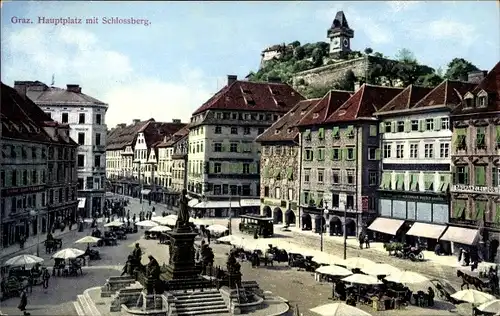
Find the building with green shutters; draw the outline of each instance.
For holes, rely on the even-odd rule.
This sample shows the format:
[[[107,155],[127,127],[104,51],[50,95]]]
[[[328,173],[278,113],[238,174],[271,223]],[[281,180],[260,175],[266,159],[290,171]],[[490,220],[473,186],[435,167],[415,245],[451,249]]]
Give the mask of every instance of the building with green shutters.
[[[462,97],[473,85],[466,83],[450,81],[444,81],[434,89],[410,85],[375,114],[380,119],[379,130],[381,134],[382,170],[379,191],[379,217],[368,229],[382,234],[383,237],[395,236],[400,239],[414,244],[418,238],[430,249],[434,249],[439,239],[446,229],[449,219],[449,191],[451,183],[451,147],[452,131],[449,114],[460,102]]]
[[[301,166],[301,195],[300,199],[302,228],[319,232],[323,229],[332,235],[341,235],[345,232],[350,236],[357,236],[373,219],[377,213],[377,193],[380,158],[378,123],[372,113],[384,105],[403,89],[397,88],[380,87],[365,84],[353,94],[341,91],[330,91],[298,124],[301,134],[302,161]]]
[[[492,262],[500,262],[499,242],[500,238],[500,178],[500,84],[500,63],[498,63],[474,89],[464,95],[463,102],[452,112],[451,119],[453,126],[453,136],[451,153],[452,171],[454,180],[451,189],[451,198],[452,202],[450,223],[456,231],[472,237],[472,241],[477,247],[484,260]],[[463,242],[458,240],[453,240],[457,249]]]

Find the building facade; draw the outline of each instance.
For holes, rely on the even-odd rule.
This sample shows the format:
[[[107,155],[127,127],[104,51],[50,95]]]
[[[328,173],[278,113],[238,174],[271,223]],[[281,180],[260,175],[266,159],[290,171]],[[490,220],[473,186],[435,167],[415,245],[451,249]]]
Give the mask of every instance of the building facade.
[[[434,89],[410,85],[375,114],[380,120],[382,171],[379,193],[379,217],[369,229],[383,234],[382,239],[389,239],[395,236],[401,238],[406,237],[406,241],[414,244],[418,238],[426,243],[428,248],[433,250],[444,231],[449,220],[449,190],[451,182],[451,143],[452,129],[449,116],[450,111],[458,105],[463,95],[472,85],[467,83],[452,81],[444,81]]]
[[[50,229],[55,229],[75,222],[77,217],[77,208],[78,202],[76,196],[77,181],[76,172],[76,153],[77,145],[69,136],[69,126],[52,121],[47,115],[26,96],[26,89],[17,91],[1,83],[1,113],[2,131],[1,140],[2,158],[0,172],[0,212],[1,238],[0,247],[4,248],[19,242],[22,237],[28,237],[45,233]]]
[[[357,236],[374,217],[377,211],[377,190],[379,167],[379,158],[376,154],[379,150],[379,141],[378,124],[373,115],[374,111],[381,107],[401,91],[401,89],[374,86],[365,84],[351,96],[350,92],[338,91],[330,91],[308,114],[298,125],[301,131],[302,155],[301,178],[301,195],[300,202],[302,210],[301,221],[302,229],[313,229],[317,232],[324,230],[329,226],[329,233],[339,235],[345,233],[350,236]]]
[[[82,93],[82,88],[75,84],[68,84],[66,89],[48,86],[38,81],[15,81],[15,88],[26,91],[28,97],[56,122],[70,125],[70,137],[78,143],[77,163],[78,173],[78,197],[80,202],[81,214],[85,217],[89,217],[94,213],[102,210],[104,205],[106,165],[106,142],[107,128],[105,122],[105,117],[108,105],[101,101]]]
[[[458,246],[462,244],[471,245],[477,245],[480,254],[485,261],[500,262],[499,242],[500,238],[500,189],[499,185],[500,153],[500,65],[499,62],[475,88],[466,93],[460,106],[452,112],[451,119],[453,126],[453,137],[451,149],[452,169],[454,180],[451,189],[452,206],[450,224],[455,236],[447,236],[449,240]]]
[[[299,136],[299,132],[296,125],[304,116],[320,99],[312,99],[298,102],[292,109],[277,121],[262,134],[256,138],[256,142],[260,143],[262,149],[260,163],[260,191],[261,213],[269,217],[273,217],[274,223],[285,223],[289,225],[298,224],[300,184],[300,170],[301,154]]]
[[[261,83],[238,81],[236,76],[228,76],[228,84],[192,114],[189,136],[188,171],[188,193],[199,202],[196,208],[201,209],[208,215],[219,216],[226,216],[233,210],[240,211],[240,199],[244,200],[245,208],[259,208],[260,186],[259,181],[260,159],[260,146],[254,139],[261,134],[299,101],[304,98],[287,84],[270,82]]]

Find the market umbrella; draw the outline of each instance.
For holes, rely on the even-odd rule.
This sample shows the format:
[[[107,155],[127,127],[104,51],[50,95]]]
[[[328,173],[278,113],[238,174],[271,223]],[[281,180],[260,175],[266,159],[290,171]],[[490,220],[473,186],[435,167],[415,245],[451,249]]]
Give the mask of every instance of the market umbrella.
[[[34,264],[43,262],[45,260],[41,258],[36,256],[27,254],[22,254],[24,255],[19,255],[11,258],[6,261],[4,265],[7,266],[21,266]]]
[[[77,243],[85,243],[89,244],[90,243],[95,243],[102,239],[100,238],[99,238],[91,236],[86,236],[74,242]]]
[[[124,225],[124,223],[119,221],[115,221],[108,223],[103,226],[105,227],[120,227]]]
[[[217,241],[222,243],[237,244],[235,243],[241,244],[242,242],[242,238],[232,235],[226,235],[228,236],[224,236],[217,239]]]
[[[52,256],[52,258],[65,259],[71,259],[75,258],[84,254],[85,252],[81,250],[73,248],[68,248],[61,250],[56,253]]]
[[[391,282],[406,284],[413,284],[422,283],[428,281],[428,278],[418,273],[410,271],[401,271],[390,275],[384,278],[388,281]]]
[[[157,223],[161,225],[163,225],[174,226],[176,223],[176,219],[174,219],[170,217],[154,217],[150,220]]]
[[[377,276],[381,275],[386,276],[401,272],[402,271],[388,264],[378,263],[377,264],[369,265],[361,269],[362,272],[367,274],[370,275]]]
[[[482,304],[496,299],[495,297],[489,294],[475,290],[471,289],[465,289],[467,290],[462,290],[455,293],[450,296],[456,300],[463,301],[474,304]]]
[[[259,250],[263,252],[266,252],[269,247],[270,242],[269,240],[261,239],[250,239],[242,242],[242,248],[247,251],[250,251]]]
[[[147,231],[152,232],[163,232],[170,231],[173,229],[169,228],[171,227],[160,225],[152,227]]]
[[[376,277],[370,275],[360,274],[353,274],[343,279],[342,280],[342,281],[350,283],[360,284],[369,285],[373,285],[382,284],[381,280],[380,282]]]
[[[140,227],[154,227],[159,225],[155,222],[151,220],[145,220],[143,221],[137,222],[136,225]]]
[[[211,232],[218,233],[222,233],[229,230],[228,229],[228,228],[222,225],[218,224],[213,224],[215,225],[211,225],[205,229],[209,230]]]
[[[333,276],[348,276],[353,274],[351,271],[346,269],[339,266],[331,265],[327,265],[329,266],[324,266],[317,268],[315,272],[322,274]]]
[[[494,299],[496,300],[489,301],[485,303],[484,303],[477,308],[479,310],[486,313],[492,313],[492,314],[497,312],[500,313],[500,299]]]
[[[313,257],[312,260],[313,261],[319,264],[324,264],[328,265],[341,264],[345,261],[344,260],[334,255],[330,255],[325,253],[321,253]]]
[[[365,268],[371,265],[372,265],[376,264],[372,261],[368,259],[360,257],[353,257],[345,259],[343,265],[344,265],[350,269],[360,269]]]
[[[372,315],[360,309],[343,303],[331,303],[316,307],[309,310],[322,316],[370,316]]]

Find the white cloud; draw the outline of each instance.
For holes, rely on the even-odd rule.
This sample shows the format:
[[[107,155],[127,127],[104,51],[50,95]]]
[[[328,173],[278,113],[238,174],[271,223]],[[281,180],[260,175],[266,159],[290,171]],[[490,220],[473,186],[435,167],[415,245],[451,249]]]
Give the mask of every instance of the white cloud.
[[[415,8],[417,6],[422,2],[420,1],[411,1],[405,0],[407,1],[390,1],[386,2],[390,9],[393,13],[397,13]]]
[[[478,36],[474,26],[470,24],[466,24],[447,18],[444,18],[427,23],[423,26],[413,28],[414,34],[421,39],[428,38],[438,41],[444,41],[459,45],[464,47],[468,47],[478,40]]]
[[[25,28],[11,33],[2,40],[2,80],[9,85],[15,80],[40,80],[49,84],[51,76],[55,74],[55,85],[62,87],[69,83],[76,83],[82,85],[82,91],[109,104],[107,122],[110,127],[122,122],[129,123],[133,118],[145,119],[154,118],[158,121],[169,121],[175,117],[187,121],[195,110],[215,92],[215,83],[209,87],[205,86],[207,81],[202,72],[187,65],[183,66],[182,77],[174,82],[166,82],[158,78],[147,77],[141,74],[141,69],[135,69],[127,55],[109,49],[92,33],[82,29],[67,27],[50,28],[43,26]],[[169,71],[167,68],[158,71]]]

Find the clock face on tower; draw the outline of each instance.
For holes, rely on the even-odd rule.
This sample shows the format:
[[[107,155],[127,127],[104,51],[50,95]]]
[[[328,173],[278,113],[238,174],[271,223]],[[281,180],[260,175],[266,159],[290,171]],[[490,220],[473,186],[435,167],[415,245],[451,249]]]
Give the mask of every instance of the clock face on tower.
[[[346,38],[344,38],[343,41],[343,46],[347,48],[348,46],[349,48],[349,40]]]
[[[338,38],[333,38],[331,42],[331,47],[334,48],[339,48],[340,46],[340,39]]]

